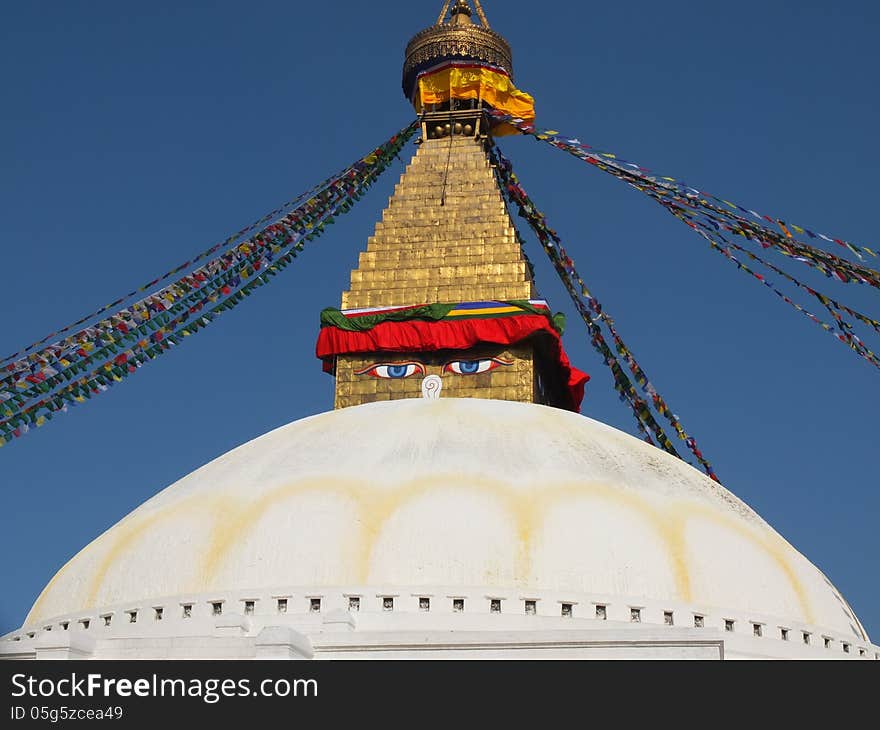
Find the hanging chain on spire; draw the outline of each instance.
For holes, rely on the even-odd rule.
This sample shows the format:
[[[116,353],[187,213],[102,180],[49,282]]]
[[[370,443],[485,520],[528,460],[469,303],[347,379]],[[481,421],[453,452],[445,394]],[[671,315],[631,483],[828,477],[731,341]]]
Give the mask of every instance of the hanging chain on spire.
[[[480,0],[474,0],[477,13],[483,26],[489,30],[490,26],[481,5]]]
[[[448,10],[451,0],[445,0],[443,6],[435,24],[438,25],[442,24],[447,14]]]

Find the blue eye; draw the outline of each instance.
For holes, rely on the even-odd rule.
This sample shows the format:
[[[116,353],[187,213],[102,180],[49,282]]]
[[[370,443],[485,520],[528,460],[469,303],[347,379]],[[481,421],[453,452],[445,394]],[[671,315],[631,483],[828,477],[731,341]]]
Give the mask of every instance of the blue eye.
[[[454,360],[447,363],[443,366],[443,373],[451,372],[456,374],[467,375],[478,374],[490,371],[502,365],[507,366],[511,365],[513,361],[509,361],[499,358],[486,358],[488,359],[466,360]]]
[[[371,365],[355,372],[356,376],[365,374],[374,377],[386,379],[400,379],[409,377],[415,374],[424,374],[424,367],[421,363],[415,362],[404,362],[400,363],[380,363]]]
[[[394,364],[386,366],[387,368],[387,373],[389,378],[402,378],[409,374],[409,369],[413,366],[409,365]]]

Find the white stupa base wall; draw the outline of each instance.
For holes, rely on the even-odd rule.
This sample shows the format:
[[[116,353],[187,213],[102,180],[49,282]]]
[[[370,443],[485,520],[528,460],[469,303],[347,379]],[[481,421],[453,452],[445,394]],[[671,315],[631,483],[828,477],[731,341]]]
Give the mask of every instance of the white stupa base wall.
[[[436,586],[384,587],[378,586],[296,587],[271,590],[176,596],[66,615],[0,637],[0,658],[15,659],[436,659],[440,658],[545,659],[880,659],[880,647],[818,626],[785,622],[770,616],[748,614],[713,607],[631,597],[497,589]]]

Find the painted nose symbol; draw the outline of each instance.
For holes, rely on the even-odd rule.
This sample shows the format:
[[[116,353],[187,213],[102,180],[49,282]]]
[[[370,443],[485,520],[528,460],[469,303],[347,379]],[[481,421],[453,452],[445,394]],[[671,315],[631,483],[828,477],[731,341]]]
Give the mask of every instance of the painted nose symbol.
[[[427,375],[422,381],[421,386],[422,397],[426,399],[439,399],[442,386],[442,379],[436,374]]]

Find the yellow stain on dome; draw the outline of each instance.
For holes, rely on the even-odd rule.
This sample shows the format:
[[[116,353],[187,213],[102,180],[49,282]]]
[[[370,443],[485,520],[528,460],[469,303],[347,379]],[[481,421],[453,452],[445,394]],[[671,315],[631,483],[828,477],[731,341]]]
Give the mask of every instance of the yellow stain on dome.
[[[319,477],[281,486],[263,493],[256,499],[248,501],[238,500],[236,508],[220,514],[212,532],[210,542],[202,559],[202,570],[207,582],[215,575],[232,548],[252,530],[269,509],[281,501],[310,493],[333,493],[358,503],[362,501],[362,484],[338,478]],[[340,575],[340,581],[345,583],[345,578]]]
[[[691,601],[690,578],[684,555],[683,542],[678,532],[671,526],[669,513],[660,510],[635,493],[598,482],[573,482],[547,488],[541,491],[529,494],[532,513],[532,522],[542,522],[548,510],[565,499],[584,497],[603,500],[622,505],[638,514],[653,531],[666,547],[666,555],[679,598],[684,601]]]
[[[110,570],[153,527],[172,517],[208,513],[213,523],[198,573],[201,585],[192,587],[193,592],[224,588],[212,582],[230,552],[252,531],[267,512],[283,500],[310,493],[333,494],[356,503],[361,534],[344,548],[349,554],[345,564],[352,566],[352,576],[339,576],[340,582],[369,580],[375,547],[389,519],[406,504],[437,489],[476,491],[492,496],[510,518],[518,542],[513,569],[514,582],[522,587],[532,581],[532,552],[535,536],[549,509],[564,500],[581,497],[597,498],[620,504],[642,517],[666,547],[665,554],[672,573],[679,598],[684,601],[693,601],[684,534],[688,520],[700,516],[728,528],[769,555],[783,572],[797,597],[807,622],[814,621],[808,597],[789,559],[792,548],[780,537],[769,531],[764,534],[709,506],[692,501],[677,501],[660,507],[629,490],[596,482],[553,485],[538,490],[518,489],[496,479],[446,473],[410,480],[390,488],[384,484],[367,489],[362,481],[321,477],[284,485],[263,493],[251,500],[223,495],[197,495],[169,504],[143,515],[132,515],[85,549],[99,549],[105,539],[112,541],[93,574],[82,608],[93,607]],[[35,618],[56,581],[77,558],[73,558],[57,573],[42,592],[30,613]]]
[[[482,493],[493,496],[512,520],[517,538],[517,553],[512,570],[515,582],[524,583],[531,574],[531,558],[529,547],[534,529],[535,511],[530,508],[533,495],[520,495],[515,493],[504,483],[490,478],[446,473],[413,479],[392,490],[361,492],[365,498],[362,504],[365,543],[361,553],[362,559],[359,566],[359,580],[367,583],[371,572],[373,552],[385,525],[394,514],[406,504],[428,493],[439,490],[447,492],[461,491]]]
[[[43,604],[50,594],[50,590],[72,565],[89,552],[102,549],[106,542],[111,544],[100,559],[90,581],[81,608],[86,609],[94,605],[108,573],[120,557],[141,537],[151,528],[171,516],[179,516],[183,514],[201,513],[207,510],[217,514],[230,507],[230,498],[214,495],[205,496],[195,495],[142,514],[133,513],[90,543],[72,558],[54,575],[35,602],[27,618],[40,618]]]
[[[77,561],[77,558],[91,546],[88,545],[70,559],[56,572],[43,589],[32,606],[25,620],[25,625],[43,618],[42,609],[43,604],[50,594],[56,583],[72,564]]]
[[[360,545],[355,549],[348,564],[356,566],[354,580],[368,582],[372,566],[374,550],[384,527],[395,512],[419,497],[439,489],[477,491],[493,496],[512,520],[517,538],[517,553],[512,573],[517,585],[526,585],[532,577],[532,545],[536,529],[543,521],[547,510],[561,500],[574,496],[592,496],[623,504],[641,515],[667,547],[666,552],[679,596],[686,601],[691,599],[690,581],[685,561],[682,532],[670,524],[669,515],[657,509],[635,494],[597,483],[573,483],[536,491],[522,491],[513,489],[504,482],[484,477],[479,478],[448,474],[436,474],[427,477],[410,480],[392,488],[365,489],[361,482],[322,478],[282,486],[265,493],[257,500],[243,504],[237,509],[220,514],[203,560],[203,573],[208,581],[215,574],[230,551],[252,530],[267,511],[285,499],[312,491],[334,492],[357,502],[361,534]]]
[[[138,519],[123,522],[112,531],[121,533],[114,536],[114,542],[102,559],[90,583],[90,589],[86,599],[86,606],[94,605],[100,590],[110,569],[125,552],[153,526],[170,517],[178,518],[183,515],[207,512],[212,513],[215,521],[223,514],[236,508],[236,501],[226,496],[213,494],[206,496],[200,495],[186,498],[180,502],[167,505]]]
[[[472,477],[463,481],[460,475],[446,474],[410,480],[392,489],[379,487],[365,490],[363,482],[340,479],[318,478],[281,486],[266,492],[253,501],[240,504],[239,508],[220,514],[203,559],[203,572],[207,579],[216,574],[228,554],[258,523],[261,518],[281,501],[310,492],[334,493],[356,502],[361,530],[359,544],[350,550],[351,554],[347,564],[354,566],[354,575],[339,578],[342,583],[347,579],[367,582],[370,573],[373,551],[384,527],[392,515],[407,503],[427,493],[440,489],[478,490],[501,498],[507,512],[514,517],[521,550],[513,573],[521,580],[529,575],[527,546],[532,532],[533,515],[527,508],[526,500],[520,499],[500,482]],[[462,482],[462,487],[449,486]]]
[[[766,528],[760,531],[707,506],[699,503],[687,502],[680,505],[676,510],[677,530],[683,538],[688,519],[697,516],[729,529],[747,541],[763,550],[773,561],[786,577],[799,603],[805,623],[815,623],[812,605],[806,590],[789,558],[794,550],[782,537],[770,529]]]

